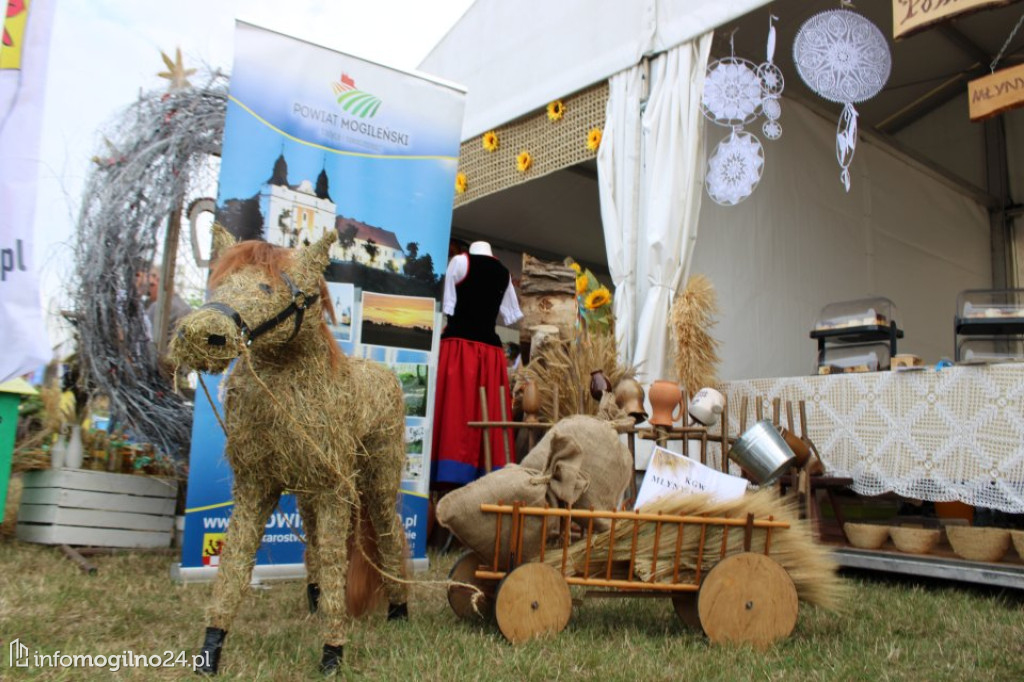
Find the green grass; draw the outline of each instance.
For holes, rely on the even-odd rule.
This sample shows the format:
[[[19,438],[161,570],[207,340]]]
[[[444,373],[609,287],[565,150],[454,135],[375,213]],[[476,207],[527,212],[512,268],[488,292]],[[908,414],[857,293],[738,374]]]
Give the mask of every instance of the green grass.
[[[561,635],[517,646],[508,645],[493,623],[459,621],[448,606],[443,589],[416,586],[410,601],[410,621],[388,624],[381,613],[356,625],[346,649],[342,680],[485,680],[494,682],[532,680],[866,680],[984,680],[1014,682],[1024,681],[1024,593],[980,588],[953,583],[916,583],[861,574],[847,576],[854,591],[846,614],[833,614],[802,605],[793,636],[766,651],[709,644],[701,634],[684,628],[667,599],[584,599]],[[203,637],[203,611],[210,594],[210,585],[179,585],[168,577],[175,556],[140,552],[90,558],[99,573],[86,576],[56,549],[0,539],[0,679],[77,680],[196,678],[185,668],[159,670],[9,669],[6,644],[15,637],[42,653],[113,653],[128,649],[149,655],[167,650],[194,653]],[[304,583],[291,580],[252,590],[225,644],[220,680],[315,680],[321,645],[315,619],[306,612]],[[456,555],[431,555],[431,572],[416,577],[424,580],[444,578]]]

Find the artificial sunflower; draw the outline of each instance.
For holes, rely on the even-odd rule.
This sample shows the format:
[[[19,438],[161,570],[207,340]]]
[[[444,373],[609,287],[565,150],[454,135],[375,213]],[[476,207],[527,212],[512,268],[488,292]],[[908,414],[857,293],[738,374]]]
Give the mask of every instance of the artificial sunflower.
[[[498,149],[499,143],[498,134],[494,131],[489,131],[482,136],[482,146],[487,152],[492,152]]]
[[[565,106],[561,100],[556,100],[551,102],[547,106],[547,116],[550,121],[556,122],[562,119],[565,113]]]
[[[519,153],[516,158],[516,167],[519,172],[526,172],[532,165],[532,158],[529,152],[524,150]]]
[[[589,281],[587,276],[584,272],[584,274],[579,274],[576,279],[576,291],[577,295],[581,295],[585,294],[588,288]]]
[[[457,172],[455,179],[455,189],[458,194],[461,194],[465,192],[468,186],[468,182],[465,173],[461,172]]]
[[[581,266],[576,262],[573,262],[568,265],[573,269],[577,276],[581,274],[582,270]]]
[[[586,145],[589,150],[594,151],[598,150],[602,139],[602,130],[599,128],[593,128],[588,132]]]
[[[584,305],[589,310],[595,310],[610,303],[611,299],[611,295],[608,289],[603,286],[591,292],[587,297]]]

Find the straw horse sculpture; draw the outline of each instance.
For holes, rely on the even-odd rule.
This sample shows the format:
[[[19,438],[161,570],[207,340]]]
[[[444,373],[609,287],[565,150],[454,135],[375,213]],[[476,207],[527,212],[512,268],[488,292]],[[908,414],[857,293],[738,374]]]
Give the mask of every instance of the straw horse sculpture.
[[[360,507],[377,537],[377,562],[385,581],[389,619],[407,618],[407,585],[393,578],[402,574],[405,535],[395,509],[404,457],[404,397],[395,374],[380,364],[343,355],[324,322],[331,305],[322,274],[328,262],[328,249],[337,236],[332,231],[319,241],[296,252],[259,241],[244,241],[221,251],[211,275],[211,301],[181,321],[170,351],[176,363],[216,374],[241,356],[225,383],[224,421],[227,434],[226,457],[234,473],[234,506],[213,591],[203,649],[210,656],[199,672],[216,674],[224,639],[250,582],[254,558],[267,520],[285,489],[296,494],[307,537],[306,559],[312,609],[319,608],[325,638],[320,670],[329,674],[339,667],[350,617],[345,600],[349,537],[355,527]]]

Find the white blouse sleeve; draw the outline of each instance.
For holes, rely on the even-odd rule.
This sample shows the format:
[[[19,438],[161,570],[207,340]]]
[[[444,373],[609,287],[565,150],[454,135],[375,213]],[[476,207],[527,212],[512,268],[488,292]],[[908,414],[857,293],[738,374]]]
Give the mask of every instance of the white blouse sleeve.
[[[505,325],[511,325],[523,318],[523,314],[520,308],[511,278],[505,291],[499,311]]]
[[[443,313],[450,316],[454,313],[457,299],[456,286],[461,281],[468,275],[469,263],[468,255],[464,254],[458,254],[451,259],[448,266],[445,277],[442,306]]]

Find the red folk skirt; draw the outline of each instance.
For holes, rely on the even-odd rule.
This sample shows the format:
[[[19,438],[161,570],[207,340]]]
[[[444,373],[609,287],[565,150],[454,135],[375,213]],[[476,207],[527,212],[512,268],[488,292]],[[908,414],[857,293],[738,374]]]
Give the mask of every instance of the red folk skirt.
[[[459,338],[443,338],[441,342],[435,395],[431,455],[431,486],[443,490],[468,483],[487,473],[483,445],[483,429],[467,426],[468,421],[482,421],[480,386],[486,390],[488,419],[495,422],[502,419],[501,403],[503,394],[507,420],[511,418],[511,394],[505,353],[501,347]],[[512,461],[505,454],[515,452],[512,430],[508,428],[491,428],[489,432],[492,471]]]

